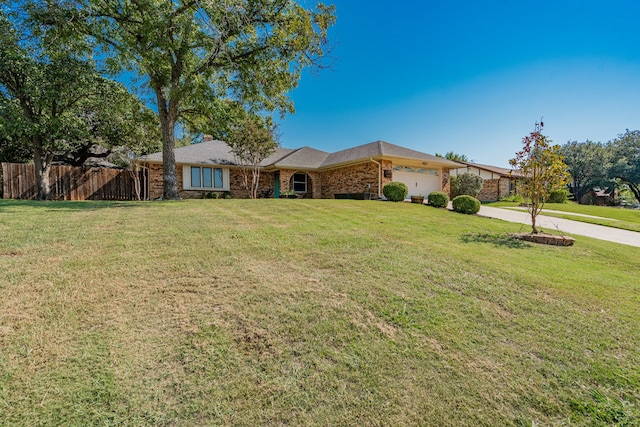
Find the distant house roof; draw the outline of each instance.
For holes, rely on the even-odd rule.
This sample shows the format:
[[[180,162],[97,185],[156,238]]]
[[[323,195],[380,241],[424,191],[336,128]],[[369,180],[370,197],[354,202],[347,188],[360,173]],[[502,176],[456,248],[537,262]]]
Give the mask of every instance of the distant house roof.
[[[522,173],[518,170],[498,167],[494,166],[480,164],[469,162],[460,161],[459,163],[463,163],[469,167],[473,167],[491,172],[502,176],[519,177],[523,177]]]
[[[304,147],[297,149],[277,148],[275,152],[262,162],[260,166],[267,167],[306,169],[321,169],[335,167],[368,159],[395,158],[420,161],[448,168],[458,168],[463,165],[456,162],[403,147],[383,141],[377,141],[333,153],[329,153],[309,147]],[[237,166],[235,158],[230,148],[225,142],[217,140],[206,140],[206,141],[174,149],[176,164],[207,164]],[[141,161],[154,162],[163,162],[162,151],[139,158]]]
[[[596,187],[591,190],[597,198],[598,197],[610,197],[614,195],[615,195],[615,189],[613,188],[602,188]]]

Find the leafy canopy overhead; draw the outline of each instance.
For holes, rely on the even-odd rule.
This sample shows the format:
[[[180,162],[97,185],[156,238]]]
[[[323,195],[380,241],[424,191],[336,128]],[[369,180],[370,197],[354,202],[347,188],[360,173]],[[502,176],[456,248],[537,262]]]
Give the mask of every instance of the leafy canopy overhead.
[[[164,198],[178,198],[173,150],[175,141],[175,126],[178,121],[197,128],[203,117],[216,117],[218,107],[227,105],[224,100],[234,99],[248,111],[278,111],[282,114],[295,111],[288,93],[296,87],[305,66],[322,66],[321,59],[325,53],[328,28],[335,22],[334,8],[320,3],[313,9],[306,9],[293,0],[202,0],[180,1],[150,0],[141,1],[67,0],[66,1],[33,2],[33,17],[48,25],[50,38],[62,35],[82,35],[109,56],[109,64],[113,70],[130,70],[146,78],[150,89],[154,92],[162,129],[164,169]]]
[[[0,140],[10,141],[12,147],[21,147],[18,156],[33,158],[36,168],[39,198],[49,198],[48,179],[49,169],[54,158],[73,158],[79,152],[97,144],[106,147],[127,145],[130,150],[145,153],[158,139],[153,113],[145,107],[121,85],[102,76],[91,61],[80,59],[71,52],[44,44],[40,38],[35,37],[26,23],[16,17],[12,21],[0,8]]]

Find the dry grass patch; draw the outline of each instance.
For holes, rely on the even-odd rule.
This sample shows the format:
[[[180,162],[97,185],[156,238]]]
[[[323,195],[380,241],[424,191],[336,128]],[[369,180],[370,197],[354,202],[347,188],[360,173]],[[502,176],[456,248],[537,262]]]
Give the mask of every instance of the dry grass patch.
[[[633,425],[638,419],[640,345],[637,249],[583,239],[571,248],[504,245],[499,238],[467,238],[482,229],[484,236],[503,236],[515,225],[406,204],[301,200],[205,200],[170,203],[40,203],[1,201],[3,236],[0,254],[0,418],[7,425],[491,425],[612,424]]]

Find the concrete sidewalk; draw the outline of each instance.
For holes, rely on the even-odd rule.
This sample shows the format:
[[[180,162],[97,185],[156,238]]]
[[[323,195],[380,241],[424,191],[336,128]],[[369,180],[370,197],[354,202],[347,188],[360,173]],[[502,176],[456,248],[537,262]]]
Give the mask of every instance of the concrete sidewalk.
[[[632,246],[636,247],[640,247],[640,233],[626,230],[575,221],[571,220],[539,215],[537,218],[537,226],[553,231],[559,230],[566,233],[588,237]],[[478,215],[527,225],[531,227],[531,220],[528,212],[521,212],[512,210],[482,206]]]

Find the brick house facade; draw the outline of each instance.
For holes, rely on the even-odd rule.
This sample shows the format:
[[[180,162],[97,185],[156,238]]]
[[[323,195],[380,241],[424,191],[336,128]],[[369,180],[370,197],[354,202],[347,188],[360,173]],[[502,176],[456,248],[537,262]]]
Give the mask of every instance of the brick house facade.
[[[518,182],[524,178],[518,171],[486,165],[482,165],[468,162],[459,162],[465,164],[465,167],[451,170],[451,175],[456,176],[465,173],[469,173],[480,176],[483,180],[483,185],[477,197],[482,202],[491,202],[500,200],[500,199],[518,191]]]
[[[368,193],[375,198],[381,195],[383,186],[394,180],[405,180],[411,191],[440,191],[449,192],[449,169],[462,166],[458,163],[381,141],[372,143],[335,153],[327,153],[307,147],[296,150],[278,148],[276,152],[262,162],[260,181],[258,193],[270,197],[278,197],[284,191],[294,190],[299,197],[318,199],[323,198],[332,198],[339,193]],[[234,198],[245,198],[249,196],[243,185],[241,170],[236,164],[228,146],[222,141],[205,140],[201,143],[175,149],[177,182],[181,197],[185,199],[202,198],[206,193],[215,192],[229,195]],[[139,165],[149,170],[149,199],[162,198],[163,186],[162,153],[156,153],[139,159]]]

